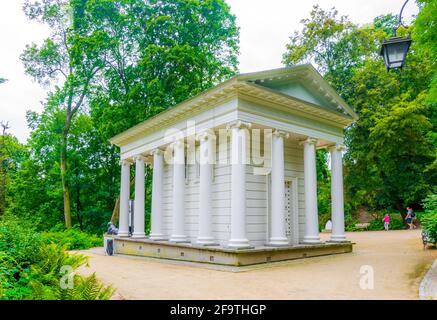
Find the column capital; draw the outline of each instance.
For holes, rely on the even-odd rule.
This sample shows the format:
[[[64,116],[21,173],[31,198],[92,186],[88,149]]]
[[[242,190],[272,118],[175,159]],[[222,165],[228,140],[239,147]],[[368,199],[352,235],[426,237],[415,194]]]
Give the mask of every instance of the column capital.
[[[128,159],[123,159],[119,161],[119,164],[122,166],[127,166],[125,165],[130,166],[132,164],[132,160]]]
[[[176,147],[184,146],[185,148],[186,143],[185,145],[185,140],[183,139],[180,139],[176,140],[169,145],[173,148]]]
[[[282,137],[288,139],[290,135],[288,132],[280,130],[275,129],[272,134],[274,135],[272,136]]]
[[[340,143],[335,143],[337,144],[333,144],[329,146],[328,145],[328,150],[331,151],[342,151],[346,149],[345,145]]]
[[[240,129],[246,127],[244,128],[250,129],[252,126],[252,124],[248,122],[244,122],[240,120],[239,120],[232,122],[227,125],[226,127],[229,131],[229,129],[238,128]]]
[[[214,139],[215,141],[216,137],[216,136],[213,130],[209,129],[200,133],[196,136],[196,140],[199,141],[207,140],[212,139],[210,140]]]
[[[301,145],[306,144],[312,144],[316,145],[318,141],[318,139],[313,137],[308,137],[304,140],[301,140],[299,144]]]
[[[158,148],[156,148],[152,150],[148,153],[151,155],[158,154],[156,155],[161,155],[165,152],[164,151]]]
[[[147,162],[147,158],[144,156],[140,154],[139,155],[135,155],[133,158],[134,161],[141,160],[145,162],[146,160]]]

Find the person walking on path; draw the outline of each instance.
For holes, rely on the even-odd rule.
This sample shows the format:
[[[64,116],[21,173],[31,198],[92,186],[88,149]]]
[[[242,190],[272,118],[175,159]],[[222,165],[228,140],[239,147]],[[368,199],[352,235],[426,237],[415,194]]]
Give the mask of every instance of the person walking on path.
[[[387,214],[385,214],[385,215],[382,220],[383,220],[384,224],[384,228],[386,232],[387,231],[389,230],[390,219],[390,216]]]
[[[409,225],[409,229],[411,230],[416,228],[416,227],[413,222],[415,215],[411,207],[407,207],[407,215],[405,219],[407,224]]]

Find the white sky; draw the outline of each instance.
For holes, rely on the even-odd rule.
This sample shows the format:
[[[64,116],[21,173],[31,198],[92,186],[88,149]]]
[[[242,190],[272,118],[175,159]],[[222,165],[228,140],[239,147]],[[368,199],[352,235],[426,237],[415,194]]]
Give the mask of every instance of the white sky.
[[[324,9],[336,7],[340,15],[348,15],[353,22],[361,24],[370,22],[378,15],[389,13],[398,14],[404,0],[276,0],[226,0],[231,7],[232,12],[237,16],[237,23],[240,28],[240,72],[247,72],[263,70],[282,66],[281,61],[288,40],[293,31],[301,29],[300,20],[308,17],[313,4],[318,4]],[[11,128],[9,132],[17,136],[21,142],[25,142],[29,135],[25,115],[27,110],[42,111],[42,103],[46,91],[24,74],[24,70],[19,57],[26,45],[32,42],[39,43],[48,35],[48,30],[42,26],[27,20],[22,11],[22,0],[2,0],[0,6],[0,77],[9,79],[6,83],[0,84],[0,121],[9,121]],[[405,8],[403,16],[407,23],[411,21],[411,15],[417,13],[418,9],[414,1],[410,1]]]

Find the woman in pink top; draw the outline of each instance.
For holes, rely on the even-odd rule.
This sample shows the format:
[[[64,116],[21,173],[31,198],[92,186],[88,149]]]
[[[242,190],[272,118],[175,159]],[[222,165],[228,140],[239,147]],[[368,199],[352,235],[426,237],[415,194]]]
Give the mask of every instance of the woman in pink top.
[[[387,214],[386,214],[383,219],[384,224],[384,228],[387,232],[389,230],[390,218],[391,217]]]

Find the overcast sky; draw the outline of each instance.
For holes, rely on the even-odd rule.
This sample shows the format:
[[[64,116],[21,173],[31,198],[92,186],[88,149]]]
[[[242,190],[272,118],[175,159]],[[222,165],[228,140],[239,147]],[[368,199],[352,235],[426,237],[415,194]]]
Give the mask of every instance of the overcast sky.
[[[388,13],[398,14],[404,0],[277,0],[226,0],[231,7],[232,12],[237,16],[237,23],[240,28],[240,72],[249,72],[281,67],[281,59],[290,35],[293,31],[301,29],[300,20],[309,16],[309,12],[314,4],[318,4],[325,9],[335,7],[341,15],[348,15],[353,22],[361,24],[371,22],[375,16]],[[24,15],[21,8],[23,1],[19,0],[2,0],[0,6],[0,77],[9,79],[6,83],[0,85],[0,121],[9,121],[11,128],[9,132],[17,136],[21,142],[25,142],[29,134],[25,116],[26,110],[42,111],[41,103],[46,94],[45,90],[25,75],[19,56],[27,44],[32,42],[39,43],[48,35],[48,30],[43,26],[28,21]],[[405,8],[404,15],[406,22],[410,22],[412,15],[417,13],[418,9],[414,1],[410,1]]]

